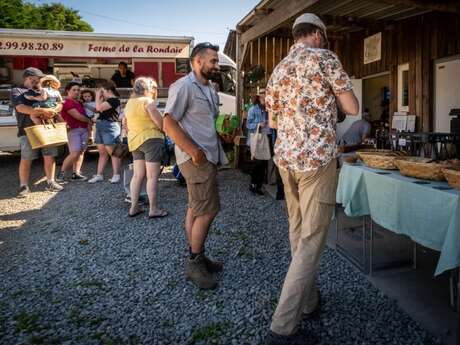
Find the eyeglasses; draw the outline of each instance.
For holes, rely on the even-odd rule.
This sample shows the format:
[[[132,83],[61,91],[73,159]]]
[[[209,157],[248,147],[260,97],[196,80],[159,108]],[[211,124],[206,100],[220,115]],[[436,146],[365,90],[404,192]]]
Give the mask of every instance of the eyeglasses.
[[[217,52],[219,51],[219,46],[217,45],[215,45],[209,42],[204,42],[196,45],[192,50],[191,54],[191,58],[192,58],[198,54],[201,51],[205,49],[211,49]]]

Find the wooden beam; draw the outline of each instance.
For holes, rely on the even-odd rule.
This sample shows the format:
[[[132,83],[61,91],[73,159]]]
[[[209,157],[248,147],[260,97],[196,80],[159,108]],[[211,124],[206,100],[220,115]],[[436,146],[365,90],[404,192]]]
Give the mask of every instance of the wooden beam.
[[[260,9],[255,9],[254,11],[254,15],[257,16],[264,16],[269,14],[274,11],[273,10],[272,8],[264,8]]]
[[[241,44],[241,33],[237,32],[236,37],[236,48],[237,66],[236,85],[237,83],[236,92],[236,109],[237,115],[241,124],[242,118],[242,114],[243,106],[242,108],[243,92],[243,79],[242,72],[241,68],[243,64],[244,58],[248,45],[249,44]]]
[[[284,22],[297,15],[320,0],[293,0],[286,3],[286,5],[284,2],[282,7],[274,10],[274,11],[267,15],[255,25],[246,31],[242,33],[241,39],[242,43],[247,43],[254,39],[274,30],[284,23]]]
[[[373,29],[379,27],[385,27],[393,24],[395,22],[391,21],[375,20],[371,19],[354,17],[350,16],[336,16],[324,15],[320,17],[322,18],[326,26],[332,26],[353,27],[365,29]]]
[[[381,0],[382,4],[383,3],[394,5],[404,5],[424,9],[436,11],[445,12],[460,13],[460,3],[456,0],[438,0],[440,1],[432,0]]]

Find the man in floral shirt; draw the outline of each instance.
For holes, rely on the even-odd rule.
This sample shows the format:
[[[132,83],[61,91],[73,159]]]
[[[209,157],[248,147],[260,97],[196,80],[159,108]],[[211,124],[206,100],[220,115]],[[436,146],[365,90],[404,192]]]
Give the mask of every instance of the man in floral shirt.
[[[318,313],[320,305],[319,293],[316,286],[316,274],[335,203],[336,181],[336,137],[337,107],[349,115],[357,115],[359,108],[350,79],[344,70],[337,56],[332,52],[324,48],[327,43],[326,28],[323,22],[313,14],[306,13],[297,18],[293,26],[294,44],[287,55],[274,70],[266,89],[266,104],[269,115],[270,126],[279,130],[275,148],[275,163],[279,166],[284,185],[289,217],[289,231],[292,259],[266,341],[267,344],[291,344],[295,341],[298,326],[302,317],[312,317]]]

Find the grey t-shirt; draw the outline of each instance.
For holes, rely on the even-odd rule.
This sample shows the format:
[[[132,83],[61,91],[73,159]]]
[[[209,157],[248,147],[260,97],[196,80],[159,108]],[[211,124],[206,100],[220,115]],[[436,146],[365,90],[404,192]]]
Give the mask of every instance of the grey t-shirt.
[[[363,135],[369,135],[371,130],[371,125],[367,120],[361,119],[362,120],[355,121],[345,133],[340,140],[343,144],[348,145],[357,145],[361,143]]]
[[[183,77],[170,86],[169,90],[167,103],[165,108],[164,115],[169,114],[173,119],[177,121],[184,131],[204,152],[208,161],[214,164],[229,164],[224,152],[215,128],[215,121],[217,117],[219,109],[219,101],[218,96],[211,84],[205,85],[201,84],[196,78],[192,71],[188,75]],[[192,158],[182,150],[176,144],[175,148],[176,160],[178,164],[184,163]]]
[[[12,88],[11,93],[11,103],[15,111],[18,127],[18,132],[17,137],[26,136],[25,128],[29,127],[34,125],[34,124],[29,115],[16,110],[17,105],[25,105],[31,107],[33,106],[33,101],[26,99],[24,95],[26,93],[30,90],[24,87],[26,86],[22,86],[18,87]]]

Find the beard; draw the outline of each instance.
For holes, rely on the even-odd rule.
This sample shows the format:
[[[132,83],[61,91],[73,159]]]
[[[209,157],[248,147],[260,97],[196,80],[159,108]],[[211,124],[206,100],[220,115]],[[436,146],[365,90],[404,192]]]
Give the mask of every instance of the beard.
[[[213,68],[209,69],[204,66],[203,66],[200,71],[201,75],[207,79],[209,80],[213,80],[218,76],[219,72],[219,70],[215,68]]]

